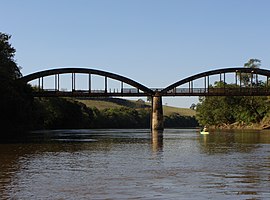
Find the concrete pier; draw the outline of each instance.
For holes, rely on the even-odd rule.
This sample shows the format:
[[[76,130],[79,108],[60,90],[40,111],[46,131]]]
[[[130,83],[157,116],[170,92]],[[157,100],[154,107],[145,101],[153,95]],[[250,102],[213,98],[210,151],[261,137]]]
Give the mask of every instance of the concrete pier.
[[[151,134],[152,144],[151,142],[152,146],[152,151],[155,153],[159,152],[163,150],[163,131],[157,130],[152,130]]]
[[[163,113],[162,100],[162,96],[158,94],[157,94],[152,97],[152,120],[151,129],[154,130],[164,130],[163,119]]]

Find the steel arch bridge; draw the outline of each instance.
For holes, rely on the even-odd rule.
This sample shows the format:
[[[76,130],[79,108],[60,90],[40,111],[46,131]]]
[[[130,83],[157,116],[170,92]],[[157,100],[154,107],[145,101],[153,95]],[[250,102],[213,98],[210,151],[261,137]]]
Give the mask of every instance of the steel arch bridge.
[[[60,68],[58,69],[52,69],[38,72],[22,77],[18,80],[27,83],[37,80],[38,82],[33,94],[36,97],[102,97],[125,96],[152,96],[152,102],[151,129],[159,131],[164,129],[163,122],[163,117],[162,96],[270,96],[270,90],[269,83],[270,71],[265,69],[241,68],[228,68],[213,70],[197,74],[176,82],[163,89],[149,88],[137,82],[126,77],[108,72],[93,69],[81,68]],[[71,74],[71,78],[69,77],[71,84],[71,89],[68,91],[60,89],[60,74]],[[87,76],[88,88],[86,89],[76,89],[76,74],[83,74]],[[97,89],[92,87],[92,76],[96,75],[104,78],[104,87]],[[53,77],[53,87],[49,88],[45,88],[44,79],[47,77]],[[110,88],[108,83],[110,79],[119,82],[118,88]],[[218,88],[216,83],[222,83]],[[227,84],[227,80],[234,83]],[[238,77],[246,77],[245,80]]]
[[[37,79],[36,89],[33,96],[42,97],[66,96],[79,97],[95,97],[132,96],[136,97],[141,96],[266,96],[270,95],[269,80],[270,74],[270,70],[253,68],[228,68],[212,70],[194,75],[176,82],[165,88],[149,88],[129,78],[112,73],[99,70],[84,68],[60,68],[56,69],[52,69],[33,73],[22,77],[18,80],[28,83]],[[68,91],[60,89],[60,80],[62,74],[69,74],[71,75],[70,79],[71,89]],[[85,74],[87,77],[87,89],[82,89],[76,88],[76,74]],[[92,77],[95,75],[105,78],[103,87],[97,89],[92,87]],[[53,87],[49,88],[45,88],[45,83],[44,79],[47,77],[53,77]],[[244,75],[250,77],[250,84],[246,85],[242,83],[244,82],[238,78]],[[119,82],[118,87],[111,88],[108,79]],[[213,82],[221,82],[226,83],[221,87],[213,87]],[[227,87],[226,81],[232,81],[236,87]]]

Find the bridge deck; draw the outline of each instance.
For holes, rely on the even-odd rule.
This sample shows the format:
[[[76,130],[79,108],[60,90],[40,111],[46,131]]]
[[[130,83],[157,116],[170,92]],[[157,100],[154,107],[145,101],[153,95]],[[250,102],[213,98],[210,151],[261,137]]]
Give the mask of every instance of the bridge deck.
[[[162,96],[270,96],[270,88],[178,88],[168,91],[167,93],[163,93]],[[50,90],[46,90],[38,91],[34,92],[34,96],[39,97],[68,97],[113,97],[111,96],[122,97],[126,96],[128,97],[149,96],[148,93],[141,92],[136,89],[132,88],[128,89],[127,88],[122,91],[108,90],[109,91],[103,90],[80,90],[66,91]],[[158,92],[161,90],[155,89],[152,90]]]

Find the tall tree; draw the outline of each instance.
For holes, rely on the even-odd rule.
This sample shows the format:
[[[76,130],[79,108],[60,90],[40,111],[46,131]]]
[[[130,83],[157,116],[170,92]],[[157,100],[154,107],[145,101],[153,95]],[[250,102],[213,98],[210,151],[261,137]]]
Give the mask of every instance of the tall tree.
[[[241,83],[243,83],[244,86],[249,86],[253,84],[254,77],[253,79],[253,76],[255,75],[248,73],[239,73],[237,74],[239,79]],[[244,64],[244,67],[247,68],[251,68],[253,69],[260,68],[261,64],[261,60],[257,59],[249,59],[249,61]]]
[[[0,92],[1,96],[0,101],[0,124],[1,130],[0,136],[6,136],[8,133],[16,131],[22,131],[29,128],[31,115],[31,106],[32,100],[30,87],[15,80],[21,76],[20,67],[18,67],[16,63],[14,58],[16,50],[12,46],[9,41],[11,37],[10,35],[0,32]]]
[[[14,59],[15,53],[16,52],[15,48],[13,48],[9,42],[9,41],[11,37],[10,35],[3,33],[0,32],[0,75],[1,79],[11,79],[13,80],[18,78],[21,77],[20,67],[18,67]]]

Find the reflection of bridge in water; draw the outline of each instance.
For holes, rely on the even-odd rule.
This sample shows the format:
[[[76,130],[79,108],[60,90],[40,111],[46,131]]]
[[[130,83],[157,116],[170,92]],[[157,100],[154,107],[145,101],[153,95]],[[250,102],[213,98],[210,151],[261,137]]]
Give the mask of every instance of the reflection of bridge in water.
[[[176,82],[165,88],[149,88],[137,82],[126,77],[108,72],[98,70],[83,68],[59,68],[38,72],[24,76],[20,80],[36,86],[34,93],[34,97],[139,97],[143,96],[148,97],[152,97],[152,124],[151,128],[154,130],[163,130],[162,96],[266,96],[270,95],[269,79],[270,75],[270,71],[264,69],[242,68],[229,68],[213,70],[197,74]],[[63,76],[68,79],[69,85],[72,87],[69,89],[59,89],[63,86],[61,80]],[[82,81],[83,78],[85,84],[83,89],[80,84],[79,86],[78,80]],[[212,85],[219,82],[219,87]],[[96,86],[94,84],[100,83],[100,81],[104,83]],[[246,80],[243,79],[238,77],[246,77]]]

